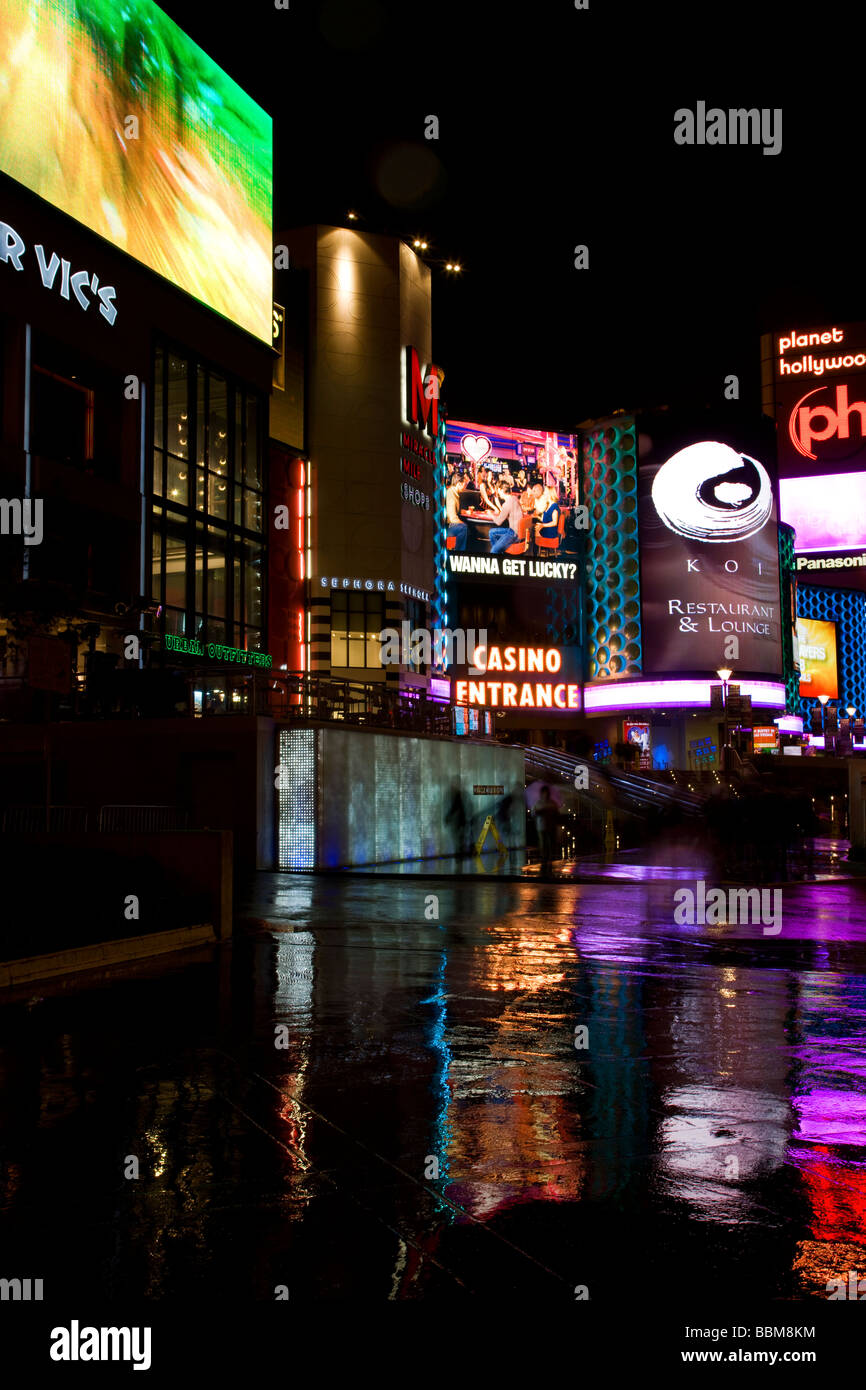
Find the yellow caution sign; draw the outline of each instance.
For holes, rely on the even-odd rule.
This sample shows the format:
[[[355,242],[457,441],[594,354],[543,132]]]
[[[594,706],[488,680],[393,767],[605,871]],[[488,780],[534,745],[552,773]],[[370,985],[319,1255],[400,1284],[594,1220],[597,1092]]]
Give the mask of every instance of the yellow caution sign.
[[[507,862],[507,851],[504,846],[497,853],[496,858],[491,867],[489,869],[481,854],[476,854],[477,863],[480,871],[484,873],[501,873]]]
[[[495,842],[501,852],[505,850],[505,846],[497,829],[492,815],[488,815],[484,822],[481,833],[475,845],[475,853],[480,854],[488,835],[492,834]]]

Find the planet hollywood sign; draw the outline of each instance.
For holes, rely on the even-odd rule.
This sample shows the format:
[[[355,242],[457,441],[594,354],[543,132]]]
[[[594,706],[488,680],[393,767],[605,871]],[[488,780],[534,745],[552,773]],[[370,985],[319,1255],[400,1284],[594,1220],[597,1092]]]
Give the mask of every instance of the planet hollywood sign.
[[[777,338],[774,361],[777,416],[779,423],[778,451],[781,475],[802,476],[810,464],[814,473],[864,469],[866,449],[866,323],[852,323],[808,331],[791,331]]]

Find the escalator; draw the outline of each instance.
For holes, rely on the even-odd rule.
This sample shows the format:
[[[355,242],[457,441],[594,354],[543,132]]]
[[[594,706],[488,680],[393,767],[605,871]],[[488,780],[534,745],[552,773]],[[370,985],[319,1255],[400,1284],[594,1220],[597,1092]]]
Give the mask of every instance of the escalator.
[[[524,751],[527,782],[542,780],[565,783],[574,788],[577,769],[586,768],[587,787],[578,794],[600,807],[624,811],[642,818],[651,818],[653,814],[667,812],[691,819],[702,815],[706,800],[704,795],[690,790],[657,782],[650,778],[619,770],[602,767],[584,758],[555,749],[539,746],[517,745]]]

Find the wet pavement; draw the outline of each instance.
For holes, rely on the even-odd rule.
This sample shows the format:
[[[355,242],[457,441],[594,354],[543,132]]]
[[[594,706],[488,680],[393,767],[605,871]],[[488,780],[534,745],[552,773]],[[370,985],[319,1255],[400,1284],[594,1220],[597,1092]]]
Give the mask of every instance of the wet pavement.
[[[0,1008],[0,1233],[4,1267],[100,1298],[269,1300],[282,1284],[293,1299],[423,1300],[523,1294],[573,1305],[578,1285],[597,1303],[615,1305],[635,1280],[646,1303],[700,1278],[701,1299],[827,1300],[826,1281],[866,1264],[866,883],[835,882],[784,889],[782,932],[770,937],[758,926],[676,926],[671,882],[598,884],[313,877],[261,874],[239,914],[250,926],[229,947],[145,968],[109,985],[34,996]]]

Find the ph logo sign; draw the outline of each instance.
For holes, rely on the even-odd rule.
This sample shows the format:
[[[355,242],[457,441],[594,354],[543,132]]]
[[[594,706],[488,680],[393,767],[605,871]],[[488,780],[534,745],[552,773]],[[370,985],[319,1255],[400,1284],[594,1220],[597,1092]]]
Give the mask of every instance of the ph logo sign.
[[[849,401],[848,384],[840,383],[833,387],[828,385],[815,388],[800,398],[791,410],[788,423],[788,433],[793,446],[802,457],[817,461],[818,455],[814,448],[814,444],[827,444],[829,448],[821,450],[822,457],[828,461],[835,459],[840,462],[861,451],[866,433],[866,399]],[[857,432],[852,434],[852,424]]]

